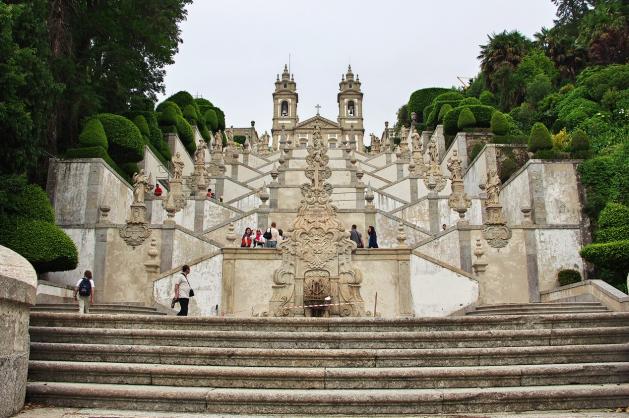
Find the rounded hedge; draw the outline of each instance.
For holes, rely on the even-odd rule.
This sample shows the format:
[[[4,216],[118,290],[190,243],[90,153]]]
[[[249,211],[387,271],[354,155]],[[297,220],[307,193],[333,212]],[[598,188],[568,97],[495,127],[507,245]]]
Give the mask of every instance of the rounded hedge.
[[[556,151],[557,150],[552,149],[543,149],[535,152],[533,158],[538,159],[548,159],[546,160],[559,159],[563,157]]]
[[[28,184],[21,192],[15,196],[16,215],[29,219],[42,221],[51,223],[55,223],[54,212],[52,206],[46,193],[40,186],[33,184]]]
[[[469,108],[464,108],[459,114],[457,122],[457,126],[459,130],[475,126],[476,124],[476,120],[473,113]]]
[[[443,124],[444,128],[444,133],[447,135],[455,135],[458,131],[458,118],[461,111],[466,108],[470,110],[474,115],[477,127],[489,128],[492,115],[496,110],[496,109],[490,106],[480,105],[475,105],[471,106],[458,106],[454,108],[444,116]]]
[[[500,163],[499,172],[500,172],[499,176],[502,183],[506,182],[517,170],[517,165],[515,161],[511,158],[507,158]]]
[[[626,240],[591,244],[587,245],[581,249],[580,254],[583,258],[597,266],[623,272],[629,271],[629,239]]]
[[[571,269],[565,269],[558,272],[557,276],[560,286],[563,286],[571,284],[581,282],[581,275],[579,271]]]
[[[570,150],[573,151],[582,151],[590,149],[590,145],[588,135],[584,131],[580,129],[576,129],[571,135],[571,139]]]
[[[208,128],[213,132],[217,131],[218,127],[218,117],[217,112],[213,109],[209,109],[204,113],[204,118]]]
[[[459,106],[464,106],[481,105],[482,103],[476,98],[472,97],[468,97],[460,101]]]
[[[433,103],[435,103],[438,101],[449,101],[460,100],[464,99],[464,97],[461,93],[454,91],[448,91],[450,92],[440,94],[433,99]]]
[[[531,129],[528,146],[528,150],[535,153],[541,150],[549,150],[553,147],[551,134],[550,133],[544,124],[540,122],[536,122]]]
[[[136,125],[128,119],[122,116],[104,113],[97,116],[103,125],[105,131],[109,142],[109,154],[116,163],[134,162],[141,161],[144,157],[144,141],[140,132]]]
[[[496,135],[507,135],[509,132],[509,124],[506,117],[503,113],[499,111],[495,111],[492,115],[490,122],[491,131]]]
[[[18,217],[19,218],[5,218],[0,221],[0,229],[2,233],[0,237],[1,244],[15,251],[27,259],[33,266],[38,273],[71,270],[77,267],[78,259],[78,251],[73,241],[58,227],[52,223],[43,221]]]
[[[496,100],[494,95],[491,91],[485,90],[479,95],[479,100],[481,104],[491,106],[495,106],[496,104]]]
[[[417,90],[411,94],[407,106],[409,116],[413,112],[417,113],[418,122],[424,122],[423,116],[423,112],[424,108],[432,103],[435,98],[441,94],[451,92],[451,90],[444,88],[433,87],[431,88],[426,88]],[[419,120],[421,116],[422,120]]]
[[[103,126],[101,122],[98,118],[92,117],[86,123],[82,131],[79,136],[79,144],[86,147],[97,146],[101,147],[106,150],[108,149],[108,140]]]
[[[192,125],[196,125],[197,123],[198,117],[198,113],[196,107],[191,104],[189,104],[184,107],[183,111],[183,115],[186,120]]]
[[[193,154],[196,149],[196,145],[194,139],[194,133],[192,128],[190,124],[182,117],[178,117],[176,126],[178,135],[183,144],[191,155]]]
[[[214,110],[217,114],[218,123],[217,125],[217,129],[220,130],[224,131],[226,127],[225,120],[225,115],[223,111],[219,108],[215,106]]]
[[[445,115],[446,114],[453,109],[452,105],[451,105],[448,103],[447,103],[440,107],[438,118],[438,122],[442,122]]]
[[[176,125],[177,118],[184,115],[178,105],[173,102],[165,101],[158,106],[157,110],[160,112],[159,117],[159,125]]]
[[[183,110],[188,105],[193,105],[195,108],[197,105],[193,96],[189,92],[185,91],[179,91],[173,95],[166,99],[166,100],[177,104],[179,108]]]
[[[138,128],[140,132],[144,137],[149,138],[150,136],[150,131],[148,123],[146,119],[143,115],[138,115],[133,118],[133,122]]]
[[[619,203],[613,202],[609,202],[600,213],[598,220],[598,227],[602,229],[605,228],[621,227],[629,225],[629,207]]]

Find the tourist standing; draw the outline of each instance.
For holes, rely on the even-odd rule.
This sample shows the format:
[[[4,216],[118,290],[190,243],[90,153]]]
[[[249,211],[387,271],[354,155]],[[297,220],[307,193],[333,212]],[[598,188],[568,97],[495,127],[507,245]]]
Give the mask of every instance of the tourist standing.
[[[190,285],[188,280],[188,276],[190,272],[190,268],[187,264],[182,267],[182,273],[178,275],[175,283],[174,292],[175,297],[172,299],[180,304],[180,310],[177,316],[187,316],[188,312],[189,298],[195,295]]]
[[[367,232],[369,237],[368,242],[368,248],[378,248],[377,237],[376,231],[374,227],[370,225]]]
[[[357,230],[357,225],[353,224],[351,227],[350,235],[350,239],[356,243],[357,244],[357,248],[364,248],[364,246],[361,233]]]
[[[257,229],[256,232],[254,240],[254,247],[264,247],[264,239],[260,229]]]
[[[94,293],[95,289],[94,282],[92,278],[92,274],[90,270],[85,270],[83,278],[78,281],[75,287],[74,294],[74,298],[78,301],[79,309],[79,314],[88,314],[89,312],[90,305],[94,303]]]
[[[242,237],[241,242],[241,248],[245,248],[252,247],[253,241],[253,233],[251,228],[247,227]]]
[[[275,248],[277,247],[277,243],[280,237],[279,232],[277,228],[276,222],[272,222],[270,228],[268,228],[264,235],[264,237],[266,240],[266,247],[269,248]]]

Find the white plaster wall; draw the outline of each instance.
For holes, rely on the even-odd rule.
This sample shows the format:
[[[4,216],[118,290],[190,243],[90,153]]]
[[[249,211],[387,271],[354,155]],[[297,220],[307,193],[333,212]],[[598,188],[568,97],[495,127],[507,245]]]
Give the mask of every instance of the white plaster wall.
[[[477,196],[482,192],[478,184],[485,184],[487,176],[487,160],[488,154],[486,151],[488,147],[484,147],[467,171],[464,176],[464,183],[465,191],[471,196]]]
[[[195,295],[191,300],[189,306],[189,315],[194,316],[216,316],[217,314],[215,307],[219,305],[218,313],[221,309],[220,305],[222,290],[222,266],[223,256],[219,254],[191,266],[191,271],[188,279],[192,288],[194,289]],[[174,293],[174,280],[181,272],[177,272],[161,278],[153,282],[153,294],[156,302],[170,309],[170,303]],[[180,306],[176,305],[173,313],[178,311]]]
[[[453,156],[454,150],[457,150],[458,156],[461,160],[461,165],[464,173],[468,165],[466,146],[466,134],[463,132],[459,132],[456,136],[450,146],[445,155],[440,152],[441,166],[442,172],[450,174],[447,168],[448,160],[450,158]]]
[[[360,292],[364,302],[364,311],[373,313],[376,292],[378,297],[376,310],[379,317],[392,318],[398,316],[399,296],[398,284],[399,280],[398,260],[389,260],[377,258],[377,254],[370,254],[366,260],[361,257],[355,257],[354,264],[362,272],[363,280],[361,284]]]
[[[294,187],[280,187],[278,190],[278,203],[279,209],[287,209],[296,210],[302,198],[302,196],[300,188]]]
[[[238,209],[245,212],[252,210],[259,207],[261,203],[261,201],[257,193],[252,193],[239,199],[235,201],[229,203],[229,205]]]
[[[144,169],[146,174],[151,176],[153,180],[158,179],[167,179],[169,174],[165,167],[161,162],[155,155],[148,146],[145,146],[144,151],[144,158],[142,162],[140,162],[139,166]]]
[[[373,176],[369,173],[365,172],[362,180],[365,185],[369,185],[374,189],[380,189],[390,183],[380,178],[378,178]]]
[[[254,154],[250,154],[248,160],[248,165],[256,169],[268,163],[265,159]]]
[[[366,162],[373,166],[380,168],[384,167],[387,163],[386,162],[386,154],[380,154],[367,160]]]
[[[384,192],[394,196],[402,200],[409,202],[411,201],[410,185],[410,181],[407,177],[406,179],[402,180],[384,188],[381,190]]]
[[[195,208],[195,200],[187,200],[185,205],[180,211],[176,212],[174,219],[176,224],[180,225],[185,228],[190,230],[194,230]]]
[[[122,181],[115,172],[103,163],[102,165],[104,168],[101,186],[99,187],[98,196],[99,204],[105,204],[111,207],[108,218],[109,222],[121,224],[126,223],[130,210],[130,206],[133,201],[133,194],[132,189],[128,186],[126,182]],[[87,193],[86,188],[81,191]]]
[[[386,195],[374,191],[374,201],[373,203],[376,208],[388,212],[392,211],[395,209],[402,206],[408,202],[404,201],[400,201],[392,198]]]
[[[206,200],[204,203],[204,210],[203,231],[221,223],[232,217],[237,216],[237,212],[235,212],[216,203],[210,200]]]
[[[234,290],[234,299],[233,314],[237,317],[251,317],[252,313],[260,315],[264,312],[268,312],[269,306],[269,300],[271,299],[273,282],[272,279],[274,271],[281,266],[281,260],[266,259],[260,260],[261,259],[244,260],[240,259],[235,261],[233,282]]]
[[[347,161],[344,159],[330,159],[328,165],[331,169],[343,169],[343,170],[347,168]]]
[[[529,183],[528,169],[525,169],[514,176],[502,187],[500,194],[500,201],[503,208],[503,213],[509,225],[518,225],[522,223],[523,217],[521,210],[522,207],[532,207]]]
[[[460,248],[459,243],[458,230],[453,230],[447,232],[443,235],[417,248],[422,253],[454,267],[460,268]]]
[[[575,165],[571,163],[557,162],[544,162],[543,167],[544,198],[546,209],[546,220],[548,224],[579,224],[581,220],[581,210],[575,169]]]
[[[422,200],[407,207],[401,211],[393,213],[399,217],[401,212],[401,218],[408,222],[416,225],[426,230],[430,230],[430,223],[429,204],[427,200]]]
[[[385,167],[374,172],[374,174],[387,180],[393,182],[393,181],[397,181],[397,164],[393,163]]]
[[[351,182],[351,175],[350,171],[342,170],[333,170],[331,177],[326,181],[333,185],[349,185]]]
[[[239,184],[228,178],[224,178],[223,201],[228,202],[247,194],[251,192],[251,190]]]
[[[305,171],[287,171],[284,173],[285,179],[284,184],[289,185],[300,185],[310,181],[305,175]],[[330,179],[327,181],[331,183]]]
[[[424,179],[419,179],[418,184],[418,199],[420,199],[424,197],[427,197],[429,193],[429,190],[426,185],[424,181]],[[438,196],[449,196],[451,193],[451,184],[449,178],[448,180],[447,178],[445,187],[442,190],[438,192]]]
[[[579,229],[537,229],[535,232],[537,247],[537,262],[539,282],[539,290],[544,291],[552,289],[559,286],[557,278],[557,274],[560,270],[567,269],[573,269],[579,271],[583,276],[583,261],[579,254],[582,243],[581,234]]]
[[[293,159],[295,158],[288,160],[288,168],[295,169],[302,169],[306,168],[307,165],[305,160],[301,159]]]
[[[54,283],[75,286],[77,281],[82,277],[85,270],[94,270],[95,244],[95,229],[71,228],[62,228],[63,230],[76,245],[78,252],[78,263],[76,269],[65,271],[49,272],[42,275],[42,279],[48,280]],[[99,283],[102,283],[102,278],[94,276],[94,281],[95,287],[99,289]]]
[[[441,225],[445,224],[449,227],[456,224],[459,219],[458,213],[451,209],[448,205],[448,199],[438,199],[439,217],[439,224],[441,230]]]
[[[413,254],[411,254],[411,291],[415,316],[420,317],[426,316],[433,317],[440,317],[447,316],[476,302],[479,295],[479,286],[477,282],[470,278]]]
[[[179,138],[176,134],[169,134],[167,138],[173,157],[178,151],[180,154],[180,156],[184,164],[183,172],[183,176],[187,176],[191,175],[194,170],[194,162]]]
[[[266,174],[266,175],[258,177],[254,179],[247,182],[248,186],[253,188],[258,189],[264,185],[266,184],[267,186],[272,182],[272,178],[270,174]]]
[[[378,213],[376,215],[376,228],[379,248],[393,248],[397,247],[398,241],[397,241],[399,221],[397,219]],[[404,225],[404,229],[406,236],[406,245],[414,248],[414,246],[428,237],[428,235],[418,230],[407,225]]]
[[[172,265],[175,266],[179,266],[190,263],[191,260],[205,256],[219,248],[205,241],[199,239],[183,231],[175,230],[174,242],[173,242]]]
[[[356,209],[356,188],[334,188],[331,195],[332,203],[339,209]]]
[[[56,165],[56,177],[54,181],[55,189],[48,191],[54,193],[54,199],[52,203],[55,211],[55,222],[58,224],[81,224],[85,222],[85,211],[87,199],[86,193],[87,191],[91,163],[78,161],[54,161],[51,163]]]
[[[245,183],[249,180],[253,178],[257,177],[261,174],[258,172],[253,170],[245,165],[240,164],[238,168],[238,174],[237,178],[239,182]]]
[[[237,237],[236,240],[236,245],[240,247],[240,240],[246,228],[249,227],[254,230],[258,228],[258,217],[256,213],[252,213],[252,214],[245,216],[233,221],[234,225],[234,231]],[[229,223],[204,234],[204,236],[217,242],[225,246],[229,246],[226,237],[229,231]]]
[[[327,153],[327,154],[331,160],[333,158],[338,159],[343,158],[344,154],[344,151],[341,149],[329,149]],[[305,159],[306,151],[303,156]]]

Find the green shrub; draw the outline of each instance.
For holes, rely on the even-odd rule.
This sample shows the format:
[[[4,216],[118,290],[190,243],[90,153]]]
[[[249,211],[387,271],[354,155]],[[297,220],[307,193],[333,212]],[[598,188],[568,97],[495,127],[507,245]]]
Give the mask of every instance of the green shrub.
[[[193,130],[189,123],[182,117],[178,117],[176,126],[179,137],[189,154],[192,155],[196,149],[196,145],[194,139],[194,135]]]
[[[606,92],[613,89],[620,91],[629,88],[629,64],[616,64],[603,67],[594,67],[583,70],[577,78],[577,84],[583,86],[591,98],[597,101],[601,100]]]
[[[444,106],[449,105],[450,110],[455,107],[458,106],[461,100],[450,100],[448,101],[435,101],[431,106],[432,110],[428,117],[425,121],[427,125],[433,128],[440,122],[443,120],[439,115],[445,115],[446,112],[442,114],[441,110]]]
[[[188,105],[192,105],[193,107],[197,108],[197,104],[193,96],[189,92],[185,91],[179,91],[165,100],[175,103],[183,111]],[[185,115],[180,115],[183,116]]]
[[[548,150],[552,149],[552,138],[550,133],[544,124],[538,122],[533,125],[530,133],[528,146],[528,150],[535,153],[540,150]]]
[[[495,107],[497,103],[494,95],[491,91],[485,90],[480,94],[479,99],[481,104],[489,106],[493,106]]]
[[[451,91],[444,93],[440,94],[433,99],[433,103],[435,103],[439,101],[456,101],[464,99],[464,96],[460,93],[456,91]]]
[[[454,108],[449,104],[447,103],[442,106],[441,107],[439,111],[438,120],[440,122],[442,122],[445,115],[446,114]]]
[[[223,131],[224,131],[226,126],[225,123],[225,115],[223,111],[219,108],[215,106],[214,110],[217,114],[218,122],[217,129]]]
[[[458,105],[461,106],[467,106],[480,105],[482,104],[479,99],[478,99],[474,97],[469,97],[460,101]]]
[[[139,171],[139,167],[137,163],[133,162],[130,162],[126,163],[121,163],[120,168],[127,174],[128,178],[132,178],[133,174],[138,173]]]
[[[183,115],[186,120],[192,125],[196,125],[197,124],[198,114],[197,109],[191,104],[187,104],[183,110]]]
[[[0,220],[0,244],[9,248],[26,258],[33,266],[38,273],[69,270],[76,268],[78,260],[78,251],[73,241],[58,227],[52,223],[43,221],[16,217],[18,218],[4,218]]]
[[[202,137],[206,142],[211,140],[211,134],[205,124],[202,125],[204,126],[200,126],[199,129],[200,133]]]
[[[503,183],[507,181],[518,169],[516,162],[511,158],[506,158],[500,163],[499,172],[499,177]]]
[[[490,127],[491,116],[495,110],[493,107],[481,105],[475,105],[473,106],[458,106],[454,108],[444,116],[443,124],[444,128],[444,133],[447,135],[455,135],[458,131],[458,120],[460,112],[465,108],[469,109],[473,114],[475,118],[477,127],[488,128]]]
[[[629,207],[619,203],[613,202],[609,202],[605,207],[600,213],[598,220],[598,224],[599,228],[606,228],[623,227],[629,225]]]
[[[600,156],[585,161],[579,165],[578,169],[581,176],[581,180],[585,188],[587,197],[585,208],[587,213],[594,218],[598,216],[600,212],[606,205],[608,201],[616,200],[619,196],[619,188],[617,182],[617,176],[622,175],[618,171],[616,159],[612,156]]]
[[[529,103],[536,104],[550,93],[552,92],[553,88],[551,80],[546,74],[537,74],[526,86],[526,98]]]
[[[104,128],[102,124],[98,118],[93,117],[88,120],[85,125],[79,137],[79,144],[85,147],[99,146],[106,150],[108,149],[108,142],[106,134]]]
[[[470,162],[474,161],[474,160],[482,150],[483,149],[485,144],[483,143],[476,143],[472,148],[470,152],[469,160]]]
[[[246,137],[242,135],[234,135],[233,140],[237,143],[243,145],[246,140]]]
[[[528,136],[524,135],[505,135],[503,136],[494,136],[491,142],[497,144],[515,144],[524,145],[528,144]]]
[[[495,111],[492,115],[490,123],[491,128],[492,132],[496,135],[507,135],[509,132],[509,125],[507,119],[503,113],[499,111]]]
[[[548,159],[546,160],[560,159],[563,157],[560,153],[553,149],[540,149],[534,153],[534,157],[532,158],[539,159]]]
[[[204,112],[208,109],[213,108],[214,106],[210,101],[204,98],[195,98],[194,101],[197,104],[198,108]]]
[[[138,128],[140,132],[144,137],[149,138],[150,136],[150,131],[148,123],[146,119],[143,115],[138,115],[133,118],[133,122]]]
[[[107,153],[107,151],[100,147],[86,147],[84,148],[71,148],[66,150],[64,154],[65,158],[73,159],[74,158],[100,158],[115,171],[120,175],[127,181],[130,182],[130,178],[111,158]]]
[[[601,243],[619,241],[629,238],[629,223],[622,226],[599,229],[595,234],[596,242]]]
[[[576,129],[571,135],[570,151],[573,158],[580,158],[585,159],[591,157],[592,153],[591,154],[589,139],[586,133],[580,129]]]
[[[183,115],[180,108],[174,102],[166,101],[158,105],[159,117],[159,126],[176,126],[177,121],[178,117],[182,117]]]
[[[144,155],[144,141],[139,130],[132,121],[122,116],[104,113],[97,116],[103,125],[109,144],[109,155],[118,163],[142,161]]]
[[[466,128],[476,126],[476,120],[472,111],[468,108],[464,108],[460,113],[457,122],[457,126],[460,131]]]
[[[558,272],[557,276],[560,286],[563,286],[571,284],[581,282],[581,275],[579,271],[571,269],[565,269]]]
[[[529,132],[531,129],[535,121],[539,120],[539,116],[535,109],[528,103],[524,102],[519,106],[512,109],[509,113],[511,117],[516,123],[519,129],[524,132]]]
[[[213,132],[216,132],[218,128],[218,119],[217,112],[213,109],[209,109],[204,113],[204,118],[208,128]]]
[[[17,209],[16,215],[29,219],[51,223],[55,223],[54,212],[52,206],[46,193],[40,186],[33,184],[28,184],[15,198],[16,209]]]
[[[416,111],[418,122],[424,122],[423,117],[423,111],[425,107],[432,103],[435,98],[441,94],[451,92],[451,90],[444,88],[433,87],[431,88],[426,88],[418,90],[412,93],[409,99],[407,107],[409,115]],[[419,120],[421,116],[422,120]]]
[[[433,103],[431,103],[424,108],[422,113],[423,117],[422,122],[428,124],[428,121],[431,114],[434,110],[435,108],[435,104]]]
[[[587,245],[581,249],[580,254],[583,258],[597,266],[607,267],[617,271],[626,272],[629,270],[629,239],[626,240],[616,241],[605,243],[596,243]]]

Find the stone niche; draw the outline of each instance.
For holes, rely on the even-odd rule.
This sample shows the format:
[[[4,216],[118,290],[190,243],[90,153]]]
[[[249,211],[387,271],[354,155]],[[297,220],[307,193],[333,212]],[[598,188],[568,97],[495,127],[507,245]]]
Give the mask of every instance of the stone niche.
[[[0,417],[7,417],[12,416],[21,410],[24,404],[28,369],[29,347],[29,307],[35,304],[37,280],[36,272],[29,262],[20,255],[5,247],[0,246]]]

